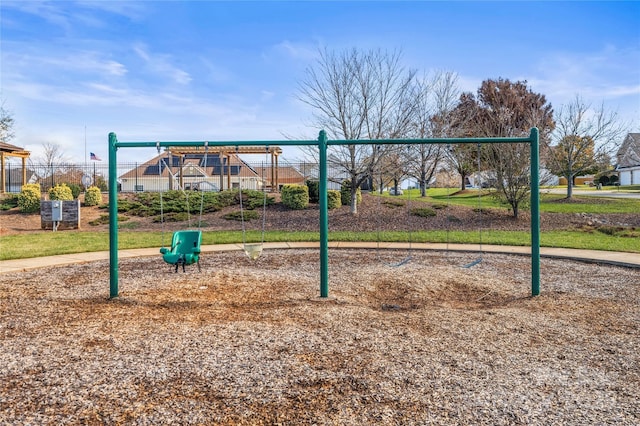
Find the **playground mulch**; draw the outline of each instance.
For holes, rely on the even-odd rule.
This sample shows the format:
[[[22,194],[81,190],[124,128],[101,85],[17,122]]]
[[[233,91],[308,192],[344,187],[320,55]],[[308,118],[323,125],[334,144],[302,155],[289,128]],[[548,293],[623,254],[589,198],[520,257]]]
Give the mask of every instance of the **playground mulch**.
[[[253,263],[238,252],[205,255],[202,272],[175,273],[155,257],[120,261],[120,297],[109,300],[108,263],[100,262],[0,275],[0,424],[207,424],[230,425],[291,424],[343,425],[478,424],[608,424],[625,425],[640,424],[640,281],[637,270],[549,259],[542,259],[541,296],[531,297],[529,258],[489,254],[475,267],[463,268],[476,253],[416,252],[408,263],[394,266],[409,253],[402,251],[331,250],[330,255],[330,298],[320,300],[317,250],[269,250]]]

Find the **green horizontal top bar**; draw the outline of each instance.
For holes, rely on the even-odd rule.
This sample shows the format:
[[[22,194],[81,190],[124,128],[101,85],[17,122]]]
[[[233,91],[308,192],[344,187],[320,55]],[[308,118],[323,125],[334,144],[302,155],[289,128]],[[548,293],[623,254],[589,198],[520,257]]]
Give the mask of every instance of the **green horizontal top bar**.
[[[118,142],[115,144],[116,148],[153,147],[183,147],[187,146],[194,147],[203,147],[207,145],[211,147],[215,147],[226,146],[230,147],[253,146],[314,146],[318,145],[318,140],[300,140],[272,141],[236,141],[232,142],[226,141],[167,141],[151,142],[147,141],[133,142]],[[373,145],[394,144],[454,144],[477,143],[530,143],[530,138],[456,138],[452,139],[440,138],[435,139],[387,139],[365,140],[331,140],[327,141],[327,145],[364,145],[369,144]]]
[[[291,146],[314,145],[318,144],[318,140],[304,141],[294,141],[290,140],[280,141],[275,141],[270,141],[157,141],[119,142],[114,143],[116,148],[135,147],[155,147],[159,145],[161,147],[204,147],[205,145],[218,147],[223,146],[233,147],[248,146]]]
[[[195,147],[213,146],[217,147],[226,146],[230,147],[253,146],[318,146],[318,140],[256,140],[252,141],[156,141],[118,142],[114,143],[116,148],[135,147],[182,147],[186,146]],[[328,140],[326,145],[358,145],[407,144],[455,144],[478,143],[531,143],[532,139],[528,137],[488,137],[484,138],[434,138],[412,139],[369,139],[347,140]]]
[[[532,139],[529,137],[486,137],[484,138],[434,138],[412,139],[388,139],[336,140],[330,140],[326,143],[329,145],[345,145],[368,144],[374,145],[387,144],[457,144],[480,143],[531,143]]]

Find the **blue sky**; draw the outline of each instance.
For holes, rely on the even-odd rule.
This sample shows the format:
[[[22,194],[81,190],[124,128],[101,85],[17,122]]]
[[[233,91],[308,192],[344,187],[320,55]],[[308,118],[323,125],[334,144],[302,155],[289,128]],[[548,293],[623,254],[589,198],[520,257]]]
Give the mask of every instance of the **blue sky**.
[[[587,101],[617,111],[622,119],[631,123],[633,131],[640,131],[640,2],[351,2],[137,1],[5,1],[0,2],[1,98],[14,117],[16,138],[11,142],[41,156],[43,142],[59,144],[70,161],[84,161],[86,128],[87,151],[107,157],[107,134],[114,130],[120,140],[244,140],[284,139],[284,135],[315,138],[319,130],[310,126],[311,111],[295,97],[306,68],[313,65],[320,49],[341,50],[345,48],[403,50],[403,65],[423,73],[441,70],[457,72],[461,90],[475,92],[484,79],[500,77],[528,81],[534,91],[545,94],[556,110],[579,94]],[[288,158],[298,155],[294,148],[284,148]],[[128,159],[124,150],[118,157]]]

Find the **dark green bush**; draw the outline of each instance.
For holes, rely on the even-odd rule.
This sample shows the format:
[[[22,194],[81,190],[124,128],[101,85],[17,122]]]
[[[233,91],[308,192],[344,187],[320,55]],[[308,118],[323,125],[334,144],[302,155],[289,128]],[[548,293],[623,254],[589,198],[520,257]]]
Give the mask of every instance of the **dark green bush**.
[[[244,221],[248,221],[258,219],[259,215],[257,211],[253,210],[247,210],[241,211],[237,211],[229,212],[223,216],[224,219],[229,220],[242,221],[244,216]]]
[[[18,206],[18,196],[9,194],[4,198],[0,201],[0,210],[9,210]]]
[[[162,212],[166,215],[174,213],[189,213],[193,216],[199,214],[202,202],[202,213],[216,212],[228,206],[239,205],[239,190],[230,190],[218,192],[201,192],[172,190],[161,193],[151,192],[143,192],[137,193],[129,198],[121,198],[118,202],[118,212],[140,217],[157,216],[161,214],[161,198],[162,200]],[[262,207],[265,200],[265,192],[254,190],[242,190],[243,209],[248,210]],[[266,205],[274,204],[274,198],[266,195]],[[100,208],[108,208],[107,204]]]
[[[102,214],[97,218],[89,222],[90,225],[95,226],[106,224],[108,224],[110,219],[109,214]],[[124,222],[130,219],[126,216],[120,215],[118,215],[118,221],[120,222]]]
[[[164,221],[167,222],[185,222],[189,220],[189,214],[186,212],[169,212],[171,213],[164,214]],[[157,223],[161,223],[162,222],[162,218],[161,216],[157,216],[153,218],[153,222]]]
[[[308,188],[309,194],[309,201],[312,203],[316,203],[316,205],[319,201],[319,181],[315,180],[308,180],[305,182]]]
[[[346,180],[342,182],[340,193],[341,191],[341,201],[343,205],[351,205],[351,180]],[[356,204],[361,204],[362,199],[361,191],[359,187],[356,192]]]
[[[412,208],[411,210],[411,214],[415,216],[424,217],[432,217],[436,216],[436,211],[433,209],[429,207],[421,207],[419,208]]]
[[[266,201],[266,205],[270,205],[274,203],[274,198],[268,196],[265,192],[256,190],[247,189],[243,189],[242,194],[243,208],[251,210],[257,208],[262,208]],[[236,193],[236,203],[239,203],[239,190]]]
[[[328,209],[333,209],[340,208],[342,205],[341,200],[341,196],[340,191],[336,190],[328,190],[327,193],[327,197],[328,203],[327,205]]]
[[[73,199],[77,199],[82,191],[82,189],[79,185],[72,183],[67,184],[67,185],[70,189],[72,193]]]
[[[298,210],[304,209],[308,206],[309,202],[309,196],[308,187],[303,185],[289,184],[291,185],[283,185],[281,192],[281,198],[283,205],[291,209]]]
[[[401,200],[393,199],[387,199],[383,201],[381,203],[387,207],[393,208],[406,206],[405,205],[405,202]]]

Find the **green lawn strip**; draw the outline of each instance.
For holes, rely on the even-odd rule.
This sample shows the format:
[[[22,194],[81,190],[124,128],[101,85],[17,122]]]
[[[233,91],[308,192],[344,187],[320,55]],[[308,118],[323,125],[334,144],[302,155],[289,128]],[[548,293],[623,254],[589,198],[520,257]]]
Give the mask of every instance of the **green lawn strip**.
[[[630,199],[583,196],[576,195],[572,196],[573,201],[567,201],[565,196],[560,194],[546,194],[542,193],[540,199],[540,211],[547,213],[586,213],[609,214],[615,213],[624,214],[633,214],[640,211],[640,199]],[[411,198],[412,202],[438,203],[471,207],[475,208],[479,205],[483,208],[497,208],[510,211],[510,207],[502,203],[490,194],[482,195],[480,204],[476,190],[459,195],[446,195],[446,188],[429,189],[427,197],[419,197],[417,191]],[[529,211],[528,198],[521,206],[521,211]],[[398,197],[407,199],[406,195]]]
[[[541,212],[552,213],[560,213],[571,214],[580,213],[611,214],[615,213],[624,214],[634,214],[640,211],[640,199],[634,199],[610,198],[601,197],[577,196],[573,196],[574,202],[569,202],[562,196],[555,194],[542,194],[540,208]]]
[[[61,232],[34,233],[19,235],[12,235],[0,237],[0,260],[5,260],[87,252],[104,251],[109,250],[109,238],[108,233],[102,232]],[[155,232],[123,232],[118,235],[120,249],[142,248],[160,246],[161,242],[161,233]],[[169,245],[170,241],[170,234],[167,238]]]
[[[108,234],[103,232],[50,232],[0,237],[0,260],[5,260],[98,251],[105,251],[109,249]],[[352,242],[375,242],[379,241],[394,242],[423,242],[460,244],[483,244],[528,246],[530,242],[530,233],[522,231],[485,231],[481,232],[444,231],[398,232],[353,232],[330,232],[329,241]],[[569,231],[551,231],[541,233],[541,246],[546,247],[556,247],[640,253],[640,238],[614,236],[595,231],[591,232]],[[120,249],[159,247],[170,244],[171,234],[156,232],[121,232],[118,237]],[[265,242],[290,242],[319,241],[319,232],[296,232],[270,231],[265,233]],[[242,233],[238,231],[204,231],[202,245],[221,244],[242,242]],[[246,242],[261,242],[261,232],[253,231],[246,234]]]

